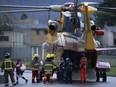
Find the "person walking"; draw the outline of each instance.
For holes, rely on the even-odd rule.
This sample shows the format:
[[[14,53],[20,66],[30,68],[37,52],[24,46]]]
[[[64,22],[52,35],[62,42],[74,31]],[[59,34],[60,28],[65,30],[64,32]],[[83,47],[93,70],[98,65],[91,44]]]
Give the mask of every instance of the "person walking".
[[[36,82],[39,83],[40,81],[39,75],[38,71],[39,71],[41,66],[39,58],[39,55],[38,54],[34,54],[33,59],[31,64],[32,70],[32,83],[35,83],[35,79],[36,77]]]
[[[24,70],[22,72],[21,68],[23,64],[22,60],[18,59],[17,58],[16,69],[16,80],[17,80],[16,84],[19,84],[19,77],[20,77],[25,80],[25,84],[26,83],[29,81],[23,76]]]
[[[6,53],[5,55],[5,59],[3,60],[1,69],[3,73],[3,69],[4,70],[4,74],[5,82],[5,86],[9,86],[9,79],[8,81],[9,78],[8,77],[10,76],[12,84],[14,85],[12,86],[16,86],[15,80],[14,77],[14,71],[13,73],[15,66],[13,62],[10,57],[10,53]]]
[[[80,76],[81,82],[86,82],[87,79],[86,74],[87,62],[87,60],[84,54],[82,54],[80,61]]]
[[[66,58],[65,68],[66,76],[66,81],[67,85],[68,83],[72,83],[72,60],[71,62],[70,58]]]

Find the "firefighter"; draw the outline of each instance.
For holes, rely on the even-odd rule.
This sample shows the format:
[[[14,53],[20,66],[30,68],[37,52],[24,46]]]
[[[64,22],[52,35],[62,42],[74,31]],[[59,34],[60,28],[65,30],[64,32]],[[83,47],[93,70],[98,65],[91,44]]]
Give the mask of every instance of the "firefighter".
[[[36,82],[39,83],[40,82],[39,77],[39,73],[38,72],[40,69],[41,63],[40,65],[39,55],[38,54],[34,54],[33,59],[31,64],[32,70],[32,83],[35,83],[35,79],[36,77]]]
[[[10,74],[11,81],[13,85],[13,86],[17,86],[16,85],[14,77],[14,71],[13,73],[15,65],[14,64],[10,57],[10,53],[6,53],[5,56],[5,58],[2,63],[2,69],[1,67],[2,73],[4,69],[5,84],[5,86],[9,86],[9,80],[8,79],[10,78],[8,78]]]
[[[60,71],[59,74],[60,78],[60,82],[64,81],[65,80],[64,76],[65,66],[65,62],[63,58],[62,57],[59,63],[59,67]]]
[[[56,57],[55,54],[50,54],[50,58],[52,62],[56,61],[53,59]],[[56,71],[58,71],[58,67],[55,65],[53,65],[53,73]]]
[[[53,59],[54,61],[55,55],[55,54],[51,54],[50,56],[52,61]]]
[[[66,83],[72,83],[72,63],[70,59],[71,58],[66,58],[65,68],[66,78]]]
[[[52,83],[53,70],[53,66],[54,64],[52,60],[51,59],[51,54],[47,54],[46,59],[43,66],[44,68],[44,83],[45,85],[47,80],[49,82]]]
[[[84,54],[82,54],[80,61],[80,78],[82,82],[86,82],[87,79],[86,74],[87,62],[87,60]]]

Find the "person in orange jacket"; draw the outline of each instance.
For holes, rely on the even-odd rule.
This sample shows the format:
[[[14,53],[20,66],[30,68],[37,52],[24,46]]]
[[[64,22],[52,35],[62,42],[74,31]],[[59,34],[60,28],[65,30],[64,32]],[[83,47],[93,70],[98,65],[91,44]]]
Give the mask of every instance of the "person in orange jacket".
[[[82,82],[86,82],[87,79],[86,74],[87,62],[87,60],[84,54],[82,54],[80,61],[80,78]]]

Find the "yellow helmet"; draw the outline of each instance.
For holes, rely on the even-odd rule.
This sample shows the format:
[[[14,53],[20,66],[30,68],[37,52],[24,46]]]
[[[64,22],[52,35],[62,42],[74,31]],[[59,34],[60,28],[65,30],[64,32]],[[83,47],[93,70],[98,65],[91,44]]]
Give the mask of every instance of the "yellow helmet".
[[[38,54],[34,54],[33,58],[38,58],[40,56]]]
[[[52,56],[49,54],[47,54],[46,58],[50,58]]]
[[[51,58],[52,56],[54,59],[55,55],[56,54],[51,54]]]

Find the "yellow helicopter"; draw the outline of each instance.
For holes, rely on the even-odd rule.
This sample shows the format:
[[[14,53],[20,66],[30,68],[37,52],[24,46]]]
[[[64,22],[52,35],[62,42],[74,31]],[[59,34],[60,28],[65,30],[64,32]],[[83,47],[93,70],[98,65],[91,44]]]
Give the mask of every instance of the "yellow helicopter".
[[[97,64],[98,51],[107,50],[116,50],[116,48],[98,48],[99,46],[99,42],[95,41],[93,33],[96,32],[101,34],[105,33],[104,32],[100,30],[92,31],[91,26],[90,14],[97,12],[97,8],[90,6],[90,4],[95,4],[97,3],[88,2],[84,2],[78,5],[76,0],[74,0],[74,3],[70,2],[68,2],[63,5],[59,5],[41,6],[29,6],[11,5],[0,5],[0,7],[20,8],[34,8],[30,10],[15,10],[11,11],[11,10],[0,11],[1,12],[5,12],[9,13],[16,12],[34,12],[49,11],[60,12],[60,18],[57,20],[49,20],[48,23],[48,32],[45,43],[43,43],[43,59],[45,59],[45,57],[48,53],[52,53],[56,55],[56,58],[54,59],[57,65],[61,57],[65,58],[67,54],[70,57],[73,63],[74,67],[74,72],[73,79],[78,78],[77,76],[79,75],[78,70],[79,72],[79,65],[80,57],[82,53],[85,53],[87,58],[88,64],[87,76],[89,80],[90,79],[95,78],[96,74],[95,76],[96,63]],[[82,30],[80,28],[80,20],[77,14],[78,11],[84,15],[84,23],[82,23],[84,26]],[[110,66],[107,68],[100,69],[102,71],[103,71],[104,76],[103,74],[104,81],[106,81],[106,72],[110,67]],[[72,21],[72,25],[74,27],[69,27],[69,26],[71,23],[69,21],[69,19]],[[99,67],[97,67],[97,74],[99,70]],[[70,23],[68,24],[66,23]],[[70,28],[72,29],[69,29]]]

